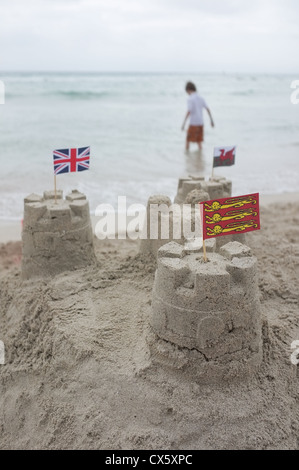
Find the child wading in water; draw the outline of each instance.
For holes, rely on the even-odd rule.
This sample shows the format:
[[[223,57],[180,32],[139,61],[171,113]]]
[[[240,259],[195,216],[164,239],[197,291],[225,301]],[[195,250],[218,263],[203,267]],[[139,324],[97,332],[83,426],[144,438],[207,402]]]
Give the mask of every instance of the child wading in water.
[[[208,113],[210,118],[211,126],[214,127],[214,122],[210,111],[205,101],[202,97],[198,95],[195,85],[191,82],[187,82],[185,89],[189,96],[187,102],[187,108],[188,110],[182,126],[183,131],[188,118],[190,115],[189,126],[187,133],[186,142],[186,150],[189,150],[189,146],[190,142],[197,142],[199,149],[201,149],[201,143],[204,139],[203,138],[204,130],[203,113],[203,109],[206,109]]]

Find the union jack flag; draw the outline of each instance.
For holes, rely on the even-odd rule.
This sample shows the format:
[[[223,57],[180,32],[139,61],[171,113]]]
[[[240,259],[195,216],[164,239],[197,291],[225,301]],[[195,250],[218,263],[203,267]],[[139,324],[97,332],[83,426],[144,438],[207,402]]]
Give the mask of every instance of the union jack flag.
[[[54,174],[56,174],[80,171],[89,170],[90,151],[90,147],[83,147],[81,148],[61,149],[53,151]]]

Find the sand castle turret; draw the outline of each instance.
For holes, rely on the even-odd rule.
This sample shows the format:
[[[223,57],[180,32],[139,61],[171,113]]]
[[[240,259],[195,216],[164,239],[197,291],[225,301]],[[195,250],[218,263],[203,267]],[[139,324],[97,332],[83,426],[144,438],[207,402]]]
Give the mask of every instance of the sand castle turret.
[[[64,271],[83,267],[95,263],[95,257],[93,243],[93,235],[88,202],[84,194],[74,190],[63,199],[62,191],[57,191],[57,199],[55,203],[53,191],[45,191],[43,197],[33,193],[24,199],[24,215],[22,241],[23,239],[22,276],[26,279],[36,276],[51,276]]]
[[[156,256],[159,248],[165,244],[172,240],[173,228],[173,218],[175,214],[168,209],[171,207],[171,200],[168,196],[162,195],[151,195],[148,200],[144,224],[142,229],[139,247],[140,252],[145,253],[151,253]],[[162,229],[164,225],[168,230],[165,231],[165,238],[163,238]]]
[[[183,226],[190,226],[191,237],[201,237],[200,227],[195,234],[195,219],[200,220],[199,213],[198,203],[203,201],[231,196],[232,188],[232,182],[223,177],[217,176],[205,181],[204,177],[195,175],[190,175],[179,179],[178,184],[178,191],[173,204],[168,196],[164,195],[152,195],[148,200],[144,226],[142,232],[139,248],[140,253],[151,253],[157,257],[158,249],[169,242],[175,240],[183,245],[186,240],[184,233]],[[222,245],[232,241],[237,241],[241,243],[245,243],[245,234],[233,234],[224,238],[222,237],[217,238],[215,248],[218,252]],[[165,237],[162,236],[164,227],[168,228],[169,236]],[[158,206],[158,210],[157,215],[151,210],[152,205]],[[153,234],[158,235],[153,238]],[[186,206],[189,205],[190,211]]]
[[[219,253],[215,252],[216,245],[215,238],[207,241],[208,262],[204,264],[201,246],[184,246],[172,241],[158,250],[158,265],[154,283],[152,303],[152,315],[151,324],[157,338],[152,345],[153,358],[163,363],[171,363],[175,367],[185,367],[193,373],[199,382],[210,383],[242,376],[246,377],[253,373],[261,362],[262,355],[259,292],[257,281],[257,261],[247,246],[235,241],[222,246]]]
[[[232,182],[221,176],[217,176],[210,178],[206,182],[204,176],[191,175],[179,178],[178,185],[177,193],[174,200],[175,203],[182,204],[184,203],[187,196],[192,190],[201,190],[207,192],[209,195],[210,199],[213,199],[226,197],[230,197],[232,192]]]

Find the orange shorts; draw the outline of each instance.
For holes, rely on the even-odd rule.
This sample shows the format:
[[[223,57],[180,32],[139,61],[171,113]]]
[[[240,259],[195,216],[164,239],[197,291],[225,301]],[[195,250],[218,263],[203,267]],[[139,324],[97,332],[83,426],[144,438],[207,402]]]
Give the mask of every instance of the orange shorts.
[[[203,141],[203,125],[201,126],[191,126],[193,125],[189,126],[187,134],[187,142],[195,142],[199,143]]]

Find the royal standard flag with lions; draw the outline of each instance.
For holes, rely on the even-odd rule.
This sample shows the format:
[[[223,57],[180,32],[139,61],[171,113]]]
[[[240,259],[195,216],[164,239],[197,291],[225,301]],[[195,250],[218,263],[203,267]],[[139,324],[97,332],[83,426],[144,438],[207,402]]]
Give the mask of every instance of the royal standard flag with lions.
[[[248,232],[260,229],[259,202],[259,193],[255,193],[247,195],[234,197],[216,199],[199,203],[200,205],[202,225],[203,235],[204,240],[209,238]]]

